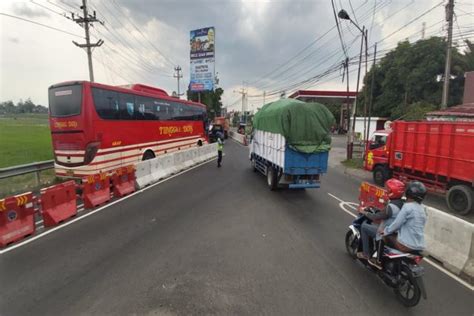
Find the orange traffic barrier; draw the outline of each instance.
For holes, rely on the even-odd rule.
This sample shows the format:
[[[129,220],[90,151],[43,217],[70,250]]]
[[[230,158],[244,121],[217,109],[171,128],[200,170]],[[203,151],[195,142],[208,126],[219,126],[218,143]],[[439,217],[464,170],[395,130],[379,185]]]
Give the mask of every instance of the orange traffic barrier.
[[[77,214],[76,187],[75,182],[72,180],[60,184],[41,189],[41,212],[44,222],[44,226],[48,227],[57,225],[63,221]]]
[[[122,197],[135,191],[135,169],[133,165],[117,169],[114,173],[112,177],[113,188],[113,192],[115,197]]]
[[[365,182],[363,182],[360,187],[360,192],[359,197],[360,207],[364,208],[369,207],[373,207],[377,209],[384,209],[389,199],[386,191],[382,188],[372,184]]]
[[[13,196],[0,200],[0,247],[4,247],[9,244],[19,240],[34,233],[35,229],[33,197],[31,191],[25,194]]]
[[[83,187],[83,199],[85,208],[93,208],[97,206],[105,203],[110,200],[110,177],[103,173],[100,174],[92,175],[82,179]]]

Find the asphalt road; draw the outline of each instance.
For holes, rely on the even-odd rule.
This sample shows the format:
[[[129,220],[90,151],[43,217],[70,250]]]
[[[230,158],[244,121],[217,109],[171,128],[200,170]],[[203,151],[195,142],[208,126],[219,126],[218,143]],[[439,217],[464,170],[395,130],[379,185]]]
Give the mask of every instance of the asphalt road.
[[[411,315],[472,315],[474,310],[473,292],[426,263],[425,282],[429,298],[412,309],[407,309],[397,302],[391,290],[363,267],[348,257],[344,247],[344,237],[352,217],[338,207],[339,202],[327,194],[332,193],[344,201],[356,201],[359,181],[346,176],[340,168],[331,168],[319,190],[270,192],[263,176],[251,171],[247,158],[247,149],[230,141],[226,145],[223,167],[219,169],[212,162],[163,183],[23,246],[0,255],[0,315],[186,315],[190,314],[287,315],[377,315],[384,314]]]

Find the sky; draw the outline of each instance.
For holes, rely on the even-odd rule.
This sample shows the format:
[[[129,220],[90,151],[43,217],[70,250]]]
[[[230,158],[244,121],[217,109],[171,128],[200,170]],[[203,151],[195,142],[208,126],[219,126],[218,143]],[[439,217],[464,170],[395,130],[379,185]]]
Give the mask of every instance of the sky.
[[[210,26],[215,26],[216,71],[220,86],[224,89],[223,104],[230,110],[239,110],[242,104],[240,91],[243,87],[247,93],[246,105],[248,109],[255,109],[268,102],[299,89],[344,90],[347,84],[342,81],[341,63],[345,58],[343,43],[347,54],[357,63],[360,46],[360,31],[347,21],[340,21],[342,41],[339,37],[330,0],[253,0],[88,0],[88,5],[102,23],[94,23],[91,29],[92,43],[102,39],[105,43],[93,51],[95,81],[112,85],[140,83],[163,88],[170,94],[177,89],[177,81],[174,77],[174,67],[178,65],[183,69],[180,90],[185,91],[189,82],[189,31]],[[71,19],[71,13],[81,16],[81,0],[43,0],[23,1],[1,0],[0,8],[0,101],[25,99],[30,98],[37,104],[47,105],[47,90],[50,85],[65,81],[89,79],[87,57],[84,50],[75,46],[72,41],[84,43],[84,29]],[[369,33],[368,44],[371,58],[374,43],[378,48],[378,56],[382,56],[402,40],[415,41],[425,37],[446,35],[444,5],[448,1],[424,0],[334,0],[336,12],[343,8],[360,27],[366,27]],[[461,0],[455,4],[454,44],[463,50],[462,39],[469,38],[474,41],[474,5],[468,0]],[[355,91],[357,64],[350,69],[350,89]],[[34,24],[18,18],[41,24]]]

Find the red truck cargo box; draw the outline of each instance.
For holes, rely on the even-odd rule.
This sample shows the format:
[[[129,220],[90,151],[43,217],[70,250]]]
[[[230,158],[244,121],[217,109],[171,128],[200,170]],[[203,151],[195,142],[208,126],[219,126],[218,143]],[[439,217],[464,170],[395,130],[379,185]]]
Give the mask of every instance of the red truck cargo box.
[[[447,177],[447,182],[454,178],[472,183],[474,180],[474,122],[444,122],[422,121],[413,122],[395,121],[392,125],[393,132],[390,147],[390,168],[395,169],[401,168],[411,172],[418,172],[424,175],[429,174],[436,176],[443,176]]]

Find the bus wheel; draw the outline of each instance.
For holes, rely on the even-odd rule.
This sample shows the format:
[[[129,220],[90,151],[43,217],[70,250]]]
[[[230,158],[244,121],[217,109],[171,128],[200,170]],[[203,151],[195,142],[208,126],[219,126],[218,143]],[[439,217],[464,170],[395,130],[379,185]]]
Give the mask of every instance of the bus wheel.
[[[197,144],[200,148],[203,144],[201,140],[198,140]]]
[[[149,150],[147,150],[144,154],[142,158],[142,161],[151,159],[155,158],[155,155],[153,151]]]
[[[455,185],[449,189],[446,195],[446,200],[449,208],[455,212],[461,215],[466,215],[472,210],[473,206],[473,197],[474,193],[473,193],[472,189],[465,185]]]

